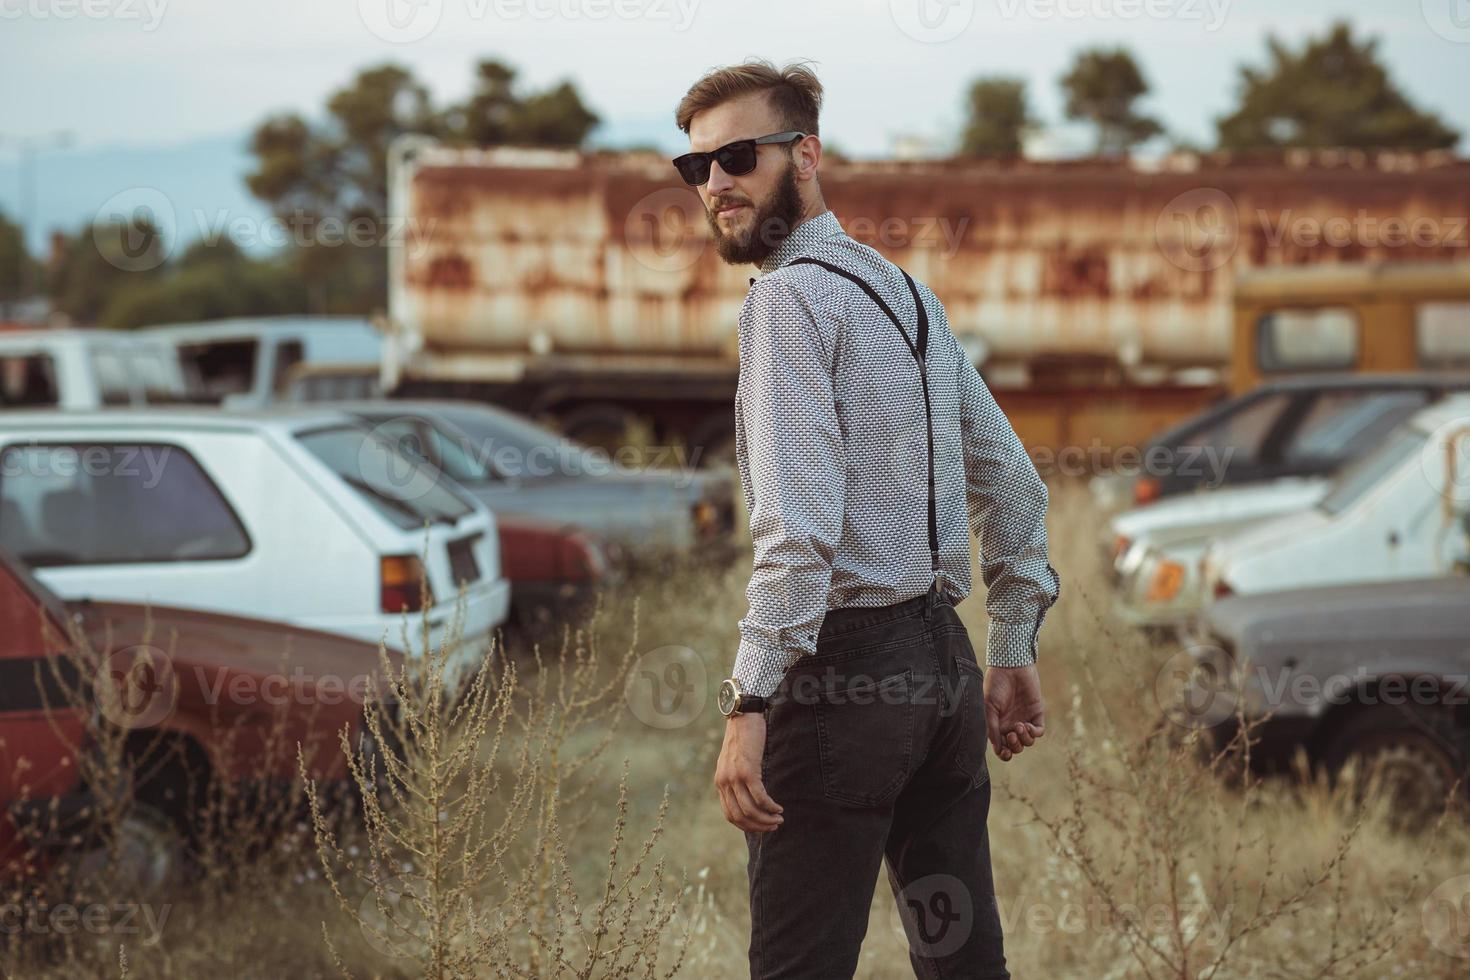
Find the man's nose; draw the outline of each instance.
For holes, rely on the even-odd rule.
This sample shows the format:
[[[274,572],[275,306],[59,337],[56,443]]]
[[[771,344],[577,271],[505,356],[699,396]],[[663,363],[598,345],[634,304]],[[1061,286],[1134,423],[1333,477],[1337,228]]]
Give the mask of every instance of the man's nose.
[[[731,190],[734,186],[734,181],[729,175],[725,173],[718,163],[711,161],[710,178],[708,182],[708,190],[711,195],[715,196]]]

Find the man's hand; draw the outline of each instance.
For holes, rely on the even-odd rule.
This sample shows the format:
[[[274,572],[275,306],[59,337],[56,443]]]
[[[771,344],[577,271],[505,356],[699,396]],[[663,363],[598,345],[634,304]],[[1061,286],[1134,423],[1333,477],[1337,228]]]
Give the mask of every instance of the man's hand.
[[[985,709],[988,739],[1001,761],[1008,761],[1044,735],[1044,710],[1037,667],[1033,665],[1015,668],[987,667],[984,676]]]
[[[732,715],[727,721],[724,741],[718,761],[714,780],[727,820],[743,830],[762,833],[774,830],[783,822],[782,808],[767,795],[761,777],[761,767],[766,737],[766,718],[761,712]]]

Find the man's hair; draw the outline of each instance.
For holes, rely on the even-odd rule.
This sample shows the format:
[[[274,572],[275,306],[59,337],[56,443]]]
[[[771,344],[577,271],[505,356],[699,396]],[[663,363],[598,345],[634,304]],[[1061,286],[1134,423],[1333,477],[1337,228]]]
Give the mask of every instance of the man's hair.
[[[818,119],[822,97],[822,85],[806,62],[794,62],[780,69],[765,59],[751,59],[742,64],[714,69],[701,78],[692,86],[676,108],[676,124],[686,135],[697,113],[752,93],[766,92],[785,130],[795,130],[810,135],[818,135]]]

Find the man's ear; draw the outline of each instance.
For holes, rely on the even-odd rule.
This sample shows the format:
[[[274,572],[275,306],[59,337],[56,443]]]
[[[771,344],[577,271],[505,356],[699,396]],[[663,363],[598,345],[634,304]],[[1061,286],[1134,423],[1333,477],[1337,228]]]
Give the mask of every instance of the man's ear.
[[[794,151],[794,159],[797,181],[816,179],[821,159],[822,151],[820,139],[815,135],[807,137],[801,141]]]

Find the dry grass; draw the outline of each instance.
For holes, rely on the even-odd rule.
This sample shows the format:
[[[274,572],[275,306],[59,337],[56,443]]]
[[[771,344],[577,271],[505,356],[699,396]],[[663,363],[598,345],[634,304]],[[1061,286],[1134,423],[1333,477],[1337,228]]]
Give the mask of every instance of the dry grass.
[[[442,758],[458,759],[458,774],[426,789],[422,767],[399,775],[404,802],[386,793],[377,831],[326,831],[326,866],[310,846],[275,854],[270,888],[254,875],[239,889],[210,878],[170,895],[171,913],[156,943],[131,935],[106,935],[84,974],[129,977],[641,976],[656,953],[660,975],[677,961],[680,977],[744,977],[747,925],[744,839],[724,820],[710,781],[722,731],[712,692],[733,658],[749,564],[722,570],[692,567],[631,583],[607,596],[601,620],[540,652],[513,648],[488,666],[469,728],[444,716],[428,723]],[[1056,491],[1051,534],[1064,594],[1043,632],[1042,669],[1051,722],[1046,740],[1011,764],[990,763],[995,792],[990,827],[1000,907],[1014,976],[1051,978],[1460,977],[1470,965],[1433,947],[1422,912],[1426,896],[1442,881],[1470,873],[1470,830],[1456,820],[1415,836],[1393,830],[1383,799],[1359,808],[1347,793],[1313,781],[1242,784],[1202,769],[1186,740],[1159,738],[1154,676],[1174,651],[1149,645],[1111,620],[1095,547],[1096,516],[1080,487]],[[441,872],[457,901],[429,908],[457,961],[425,959],[422,910],[394,949],[358,922],[401,855],[383,830],[402,825],[416,848],[444,825]],[[645,724],[624,698],[624,681],[669,646],[689,649],[678,679],[700,706],[677,728]],[[901,922],[881,881],[876,886],[860,977],[911,977]],[[978,645],[984,634],[983,596],[977,592],[960,609]],[[53,944],[49,968],[24,970],[26,976],[78,976]],[[642,957],[635,968],[603,956],[613,948]]]

